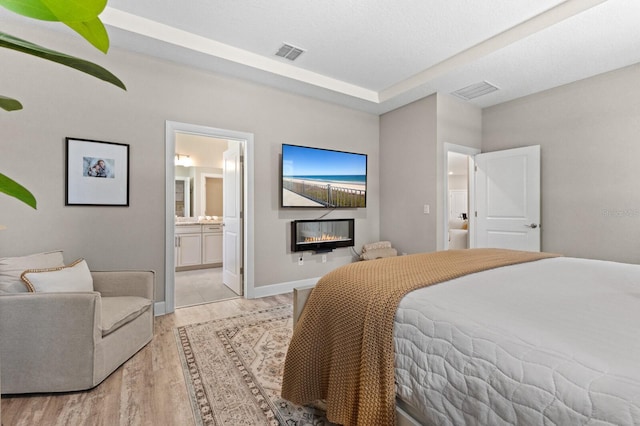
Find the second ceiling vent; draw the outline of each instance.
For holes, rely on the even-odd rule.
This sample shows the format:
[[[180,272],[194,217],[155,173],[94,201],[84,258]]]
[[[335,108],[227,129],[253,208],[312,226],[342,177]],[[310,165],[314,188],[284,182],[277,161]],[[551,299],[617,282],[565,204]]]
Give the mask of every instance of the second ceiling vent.
[[[284,43],[279,49],[275,56],[283,57],[292,61],[296,60],[301,54],[305,52],[305,50],[301,48],[294,46],[290,44]]]
[[[470,85],[451,93],[462,99],[466,100],[470,100],[487,94],[498,90],[498,87],[486,81],[482,81],[482,82]]]

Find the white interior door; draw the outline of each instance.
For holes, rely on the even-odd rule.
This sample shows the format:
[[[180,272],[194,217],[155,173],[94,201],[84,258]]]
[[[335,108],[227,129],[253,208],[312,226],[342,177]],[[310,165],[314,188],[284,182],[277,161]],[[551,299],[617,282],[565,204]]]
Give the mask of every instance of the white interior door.
[[[462,217],[462,213],[468,214],[468,209],[467,205],[468,201],[468,195],[466,190],[449,190],[449,219],[457,219]]]
[[[531,146],[522,148],[479,154],[475,156],[476,172],[476,247],[504,248],[531,251],[540,251],[540,146]]]
[[[242,264],[242,191],[242,163],[240,142],[234,141],[229,141],[229,149],[223,153],[223,283],[239,295],[243,295]]]

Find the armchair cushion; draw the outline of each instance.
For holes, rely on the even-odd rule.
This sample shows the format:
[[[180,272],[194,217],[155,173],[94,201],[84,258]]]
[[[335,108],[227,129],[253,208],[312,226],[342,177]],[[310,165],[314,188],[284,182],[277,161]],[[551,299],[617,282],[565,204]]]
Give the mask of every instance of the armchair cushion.
[[[102,317],[101,321],[102,335],[104,337],[115,331],[123,325],[128,323],[139,316],[150,308],[152,301],[146,298],[129,296],[123,296],[119,297],[104,297],[101,299],[102,305]]]
[[[93,281],[91,273],[84,259],[78,259],[70,265],[56,268],[36,269],[28,269],[21,274],[21,279],[25,284],[30,292],[89,292],[93,291]]]
[[[27,288],[21,280],[20,276],[26,269],[38,269],[62,267],[64,266],[62,251],[52,251],[30,255],[17,257],[8,257],[0,258],[0,294],[5,293],[22,293],[27,292]]]

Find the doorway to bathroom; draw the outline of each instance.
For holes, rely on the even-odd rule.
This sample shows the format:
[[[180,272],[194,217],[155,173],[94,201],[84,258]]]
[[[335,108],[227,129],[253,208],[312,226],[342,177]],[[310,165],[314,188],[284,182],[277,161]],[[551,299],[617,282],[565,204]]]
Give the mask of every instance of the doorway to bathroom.
[[[175,136],[175,180],[176,184],[175,199],[175,308],[184,307],[230,299],[241,296],[223,282],[223,254],[224,174],[224,153],[236,142],[205,135],[177,132]]]
[[[251,206],[244,202],[252,189],[247,178],[252,172],[244,167],[252,141],[252,135],[231,131],[181,123],[167,122],[166,154],[167,158],[167,236],[166,259],[165,312],[171,312],[176,308],[218,301],[242,296],[251,292],[252,260],[248,254],[252,252],[252,237],[245,231],[252,220]]]

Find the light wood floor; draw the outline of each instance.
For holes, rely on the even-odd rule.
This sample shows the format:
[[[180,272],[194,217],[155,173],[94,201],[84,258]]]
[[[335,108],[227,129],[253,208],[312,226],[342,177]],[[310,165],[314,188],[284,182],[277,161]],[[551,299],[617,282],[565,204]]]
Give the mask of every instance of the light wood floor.
[[[238,297],[234,292],[223,283],[222,272],[222,267],[175,272],[175,303],[177,307],[184,307],[226,300]]]
[[[115,426],[119,425],[192,426],[194,422],[174,335],[174,328],[183,325],[227,317],[262,308],[292,303],[292,293],[251,300],[241,298],[179,309],[173,314],[155,318],[154,339],[97,387],[88,391],[71,393],[9,396],[2,396],[2,426],[95,425]]]

